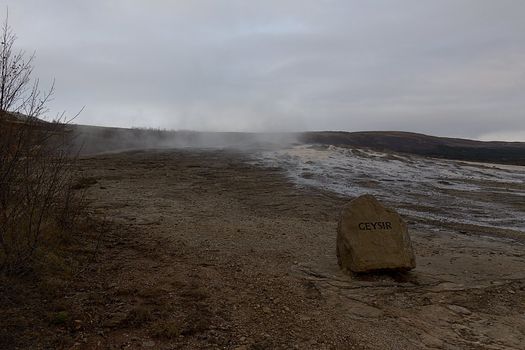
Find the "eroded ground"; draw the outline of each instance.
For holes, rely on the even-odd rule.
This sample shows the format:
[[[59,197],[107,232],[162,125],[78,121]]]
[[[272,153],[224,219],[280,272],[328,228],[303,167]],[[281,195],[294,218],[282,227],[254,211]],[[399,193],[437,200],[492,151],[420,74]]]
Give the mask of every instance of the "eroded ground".
[[[115,347],[263,349],[338,349],[357,348],[386,349],[457,348],[520,349],[525,343],[525,258],[523,240],[502,238],[486,232],[482,236],[451,227],[440,232],[411,230],[419,267],[407,276],[378,275],[354,279],[339,272],[335,256],[335,236],[339,208],[349,199],[318,190],[298,188],[286,180],[282,169],[254,167],[244,161],[245,156],[227,151],[195,151],[134,152],[85,158],[81,163],[84,175],[99,181],[88,190],[94,212],[109,219],[119,232],[106,236],[100,256],[96,286],[78,295],[84,330],[75,335],[78,348],[111,346]],[[94,311],[81,311],[90,304]]]
[[[103,238],[96,266],[77,283],[86,285],[72,296],[71,311],[78,320],[78,329],[64,331],[70,339],[65,344],[80,348],[238,349],[414,349],[429,348],[462,349],[466,348],[519,349],[525,345],[525,257],[523,240],[503,238],[485,233],[481,236],[453,225],[440,231],[412,229],[411,233],[419,266],[409,275],[379,275],[353,279],[339,271],[335,255],[335,237],[339,209],[348,199],[321,190],[298,188],[287,180],[282,169],[257,167],[249,164],[244,155],[226,151],[182,151],[134,152],[85,158],[80,163],[83,175],[98,180],[88,191],[93,216],[108,219],[113,229]]]

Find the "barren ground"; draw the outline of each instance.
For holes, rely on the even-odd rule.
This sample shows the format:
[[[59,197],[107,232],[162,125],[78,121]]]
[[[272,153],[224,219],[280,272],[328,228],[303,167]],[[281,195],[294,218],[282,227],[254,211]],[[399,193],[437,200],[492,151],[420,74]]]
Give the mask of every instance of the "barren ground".
[[[411,231],[418,267],[407,275],[385,274],[351,277],[339,271],[335,254],[335,238],[339,209],[349,199],[318,190],[297,188],[285,178],[282,169],[257,167],[245,163],[243,154],[227,151],[188,151],[131,152],[83,158],[80,163],[82,175],[98,181],[88,189],[91,216],[98,220],[107,219],[111,229],[102,239],[96,261],[82,274],[76,277],[62,302],[72,318],[67,324],[44,329],[33,341],[34,348],[55,347],[82,349],[110,348],[203,349],[525,349],[525,239],[492,232],[480,234],[449,225],[440,232],[423,231],[413,227]]]

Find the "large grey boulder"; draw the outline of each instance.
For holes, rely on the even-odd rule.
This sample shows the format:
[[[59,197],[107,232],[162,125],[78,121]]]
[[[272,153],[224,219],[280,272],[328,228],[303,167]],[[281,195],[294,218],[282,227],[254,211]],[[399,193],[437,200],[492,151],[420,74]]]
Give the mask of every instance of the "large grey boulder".
[[[410,270],[416,267],[415,259],[406,223],[397,212],[384,206],[374,197],[370,195],[363,195],[351,201],[343,208],[338,226],[337,241],[337,254],[338,262],[342,269],[357,273],[386,269],[397,270]]]

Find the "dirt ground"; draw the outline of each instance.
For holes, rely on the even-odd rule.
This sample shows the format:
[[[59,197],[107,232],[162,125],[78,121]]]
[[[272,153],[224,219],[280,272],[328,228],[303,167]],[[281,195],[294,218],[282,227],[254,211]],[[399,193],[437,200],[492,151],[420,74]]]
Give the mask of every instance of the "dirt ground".
[[[496,232],[485,232],[481,235],[450,226],[439,232],[421,230],[417,224],[410,231],[417,258],[417,268],[409,274],[383,274],[352,277],[339,272],[335,253],[335,236],[340,207],[350,199],[317,190],[297,188],[285,178],[281,169],[255,167],[245,162],[242,154],[229,151],[140,151],[83,158],[80,162],[82,176],[96,180],[88,190],[90,216],[108,222],[108,232],[102,237],[96,260],[74,280],[62,302],[70,317],[64,324],[51,326],[32,341],[33,348],[115,349],[525,349],[525,239],[502,237]]]

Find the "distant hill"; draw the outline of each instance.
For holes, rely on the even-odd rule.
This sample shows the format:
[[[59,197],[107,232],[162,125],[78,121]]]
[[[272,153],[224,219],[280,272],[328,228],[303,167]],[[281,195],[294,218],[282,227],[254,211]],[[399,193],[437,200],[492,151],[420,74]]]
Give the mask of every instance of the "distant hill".
[[[293,133],[260,133],[173,131],[152,129],[137,129],[72,125],[77,135],[77,140],[82,146],[82,154],[89,154],[136,149],[193,147],[210,148],[218,147],[242,149],[250,149],[267,146],[283,146],[295,144],[318,144],[348,147],[368,148],[380,151],[388,151],[459,160],[525,165],[525,142],[488,142],[463,139],[437,137],[414,133],[393,131],[361,132],[342,132],[332,131]]]
[[[18,123],[16,124],[25,123],[31,123],[31,125],[37,125],[35,124],[42,125],[48,124],[50,123],[46,121],[35,117],[31,117],[18,112],[6,112],[0,111],[0,122],[9,123]]]
[[[24,137],[30,135],[34,137],[39,133],[46,133],[46,135],[64,135],[64,132],[69,132],[68,125],[55,121],[51,121],[51,122],[35,117],[28,116],[20,113],[0,111],[0,132],[2,132],[2,136],[11,135],[10,137]]]
[[[506,164],[525,165],[525,142],[483,141],[455,138],[431,136],[417,133],[397,131],[372,131],[358,132],[322,131],[295,133],[254,133],[232,132],[206,132],[107,127],[67,124],[63,130],[72,131],[75,135],[74,139],[82,154],[91,154],[138,149],[194,147],[207,148],[225,148],[248,149],[271,146],[276,147],[297,144],[317,144],[347,147],[369,148],[375,150],[396,152],[448,159]],[[26,116],[20,113],[0,112],[0,128],[15,125],[28,124],[40,130],[57,131],[56,123],[51,123],[41,119]]]
[[[300,134],[299,140],[303,143],[309,143],[366,148],[382,151],[390,151],[442,158],[472,161],[525,165],[525,142],[479,141],[464,139],[430,136],[416,133],[392,131],[348,132],[326,131],[324,132],[308,132]]]

